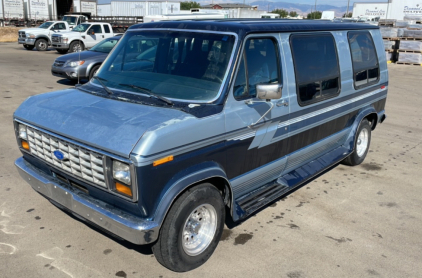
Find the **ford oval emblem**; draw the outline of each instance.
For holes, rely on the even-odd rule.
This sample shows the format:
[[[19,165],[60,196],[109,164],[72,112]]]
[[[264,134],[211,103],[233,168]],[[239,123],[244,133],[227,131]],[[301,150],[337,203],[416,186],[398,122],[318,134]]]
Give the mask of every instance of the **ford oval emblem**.
[[[60,160],[63,160],[64,159],[64,155],[61,151],[57,150],[56,150],[53,152],[56,158]]]

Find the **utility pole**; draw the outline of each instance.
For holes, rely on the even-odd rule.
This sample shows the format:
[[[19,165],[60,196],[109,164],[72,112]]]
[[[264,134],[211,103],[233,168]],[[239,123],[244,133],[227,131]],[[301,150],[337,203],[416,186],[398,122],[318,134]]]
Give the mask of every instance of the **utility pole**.
[[[317,8],[316,10],[317,4],[317,0],[315,0],[315,4],[314,15],[313,14],[314,20],[316,16],[316,12]]]
[[[345,18],[347,18],[349,13],[349,6],[350,0],[348,0],[347,10]]]

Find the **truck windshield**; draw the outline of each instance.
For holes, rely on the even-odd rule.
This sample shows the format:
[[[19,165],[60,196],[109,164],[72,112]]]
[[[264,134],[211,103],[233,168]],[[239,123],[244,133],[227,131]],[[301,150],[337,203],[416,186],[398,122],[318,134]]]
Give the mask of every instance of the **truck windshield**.
[[[72,29],[72,31],[77,32],[84,32],[92,25],[88,24],[80,24],[78,25]]]
[[[37,28],[40,28],[47,29],[54,23],[52,22],[46,22],[44,23]]]
[[[64,16],[63,19],[63,21],[65,21],[70,25],[76,25],[77,19],[79,18],[72,16]]]
[[[142,92],[126,85],[132,85],[143,88],[157,95],[171,99],[196,102],[209,102],[217,98],[222,84],[227,74],[229,64],[232,54],[235,41],[235,36],[226,34],[178,31],[150,31],[128,31],[112,53],[106,60],[97,75],[103,79],[107,87],[131,92],[137,94],[142,94]],[[93,79],[94,84],[99,83]]]
[[[114,47],[117,43],[119,39],[113,38],[108,38],[95,45],[95,46],[90,49],[90,51],[100,52],[105,53],[109,53]]]

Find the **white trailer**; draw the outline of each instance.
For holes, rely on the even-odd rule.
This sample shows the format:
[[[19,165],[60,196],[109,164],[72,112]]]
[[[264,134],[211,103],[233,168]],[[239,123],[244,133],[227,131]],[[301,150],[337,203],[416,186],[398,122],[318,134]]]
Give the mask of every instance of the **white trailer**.
[[[176,14],[156,15],[152,15],[144,16],[144,23],[161,21],[182,20],[203,19],[222,19],[226,17],[223,13],[204,13],[194,12],[196,13],[186,14]]]
[[[97,16],[112,16],[111,9],[111,4],[98,4],[97,7]]]
[[[175,14],[180,14],[180,2],[172,1],[138,1],[134,2],[128,1],[111,1],[111,16],[143,16],[152,15]]]
[[[371,2],[369,3],[356,3],[355,1],[354,5],[352,15],[355,18],[362,18],[369,19],[376,18],[385,19],[387,15],[387,13],[388,3]]]
[[[74,9],[73,11],[77,13],[90,13],[92,17],[97,15],[97,4],[96,0],[74,0],[73,3]]]
[[[24,4],[23,0],[0,0],[1,1],[1,5],[0,24],[2,26],[8,25],[23,26],[25,25],[25,20],[26,16],[25,15]]]
[[[28,0],[27,4],[28,8],[28,13],[27,18],[29,21],[33,21],[36,25],[37,22],[43,22],[51,19],[51,16],[49,10],[49,1],[47,0]]]

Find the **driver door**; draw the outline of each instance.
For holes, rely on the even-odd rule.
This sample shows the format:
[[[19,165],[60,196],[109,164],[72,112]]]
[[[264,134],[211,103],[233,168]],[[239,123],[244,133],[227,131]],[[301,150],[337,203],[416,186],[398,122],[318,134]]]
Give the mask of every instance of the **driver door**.
[[[236,73],[232,89],[225,107],[227,140],[227,167],[226,172],[233,187],[235,199],[277,178],[284,168],[287,160],[285,152],[287,148],[289,127],[279,128],[279,123],[287,121],[289,116],[288,95],[287,89],[282,88],[282,98],[267,101],[256,98],[256,84],[276,84],[283,85],[283,73],[281,65],[283,58],[280,45],[279,34],[269,35],[264,36],[249,36],[245,41],[241,58]]]

